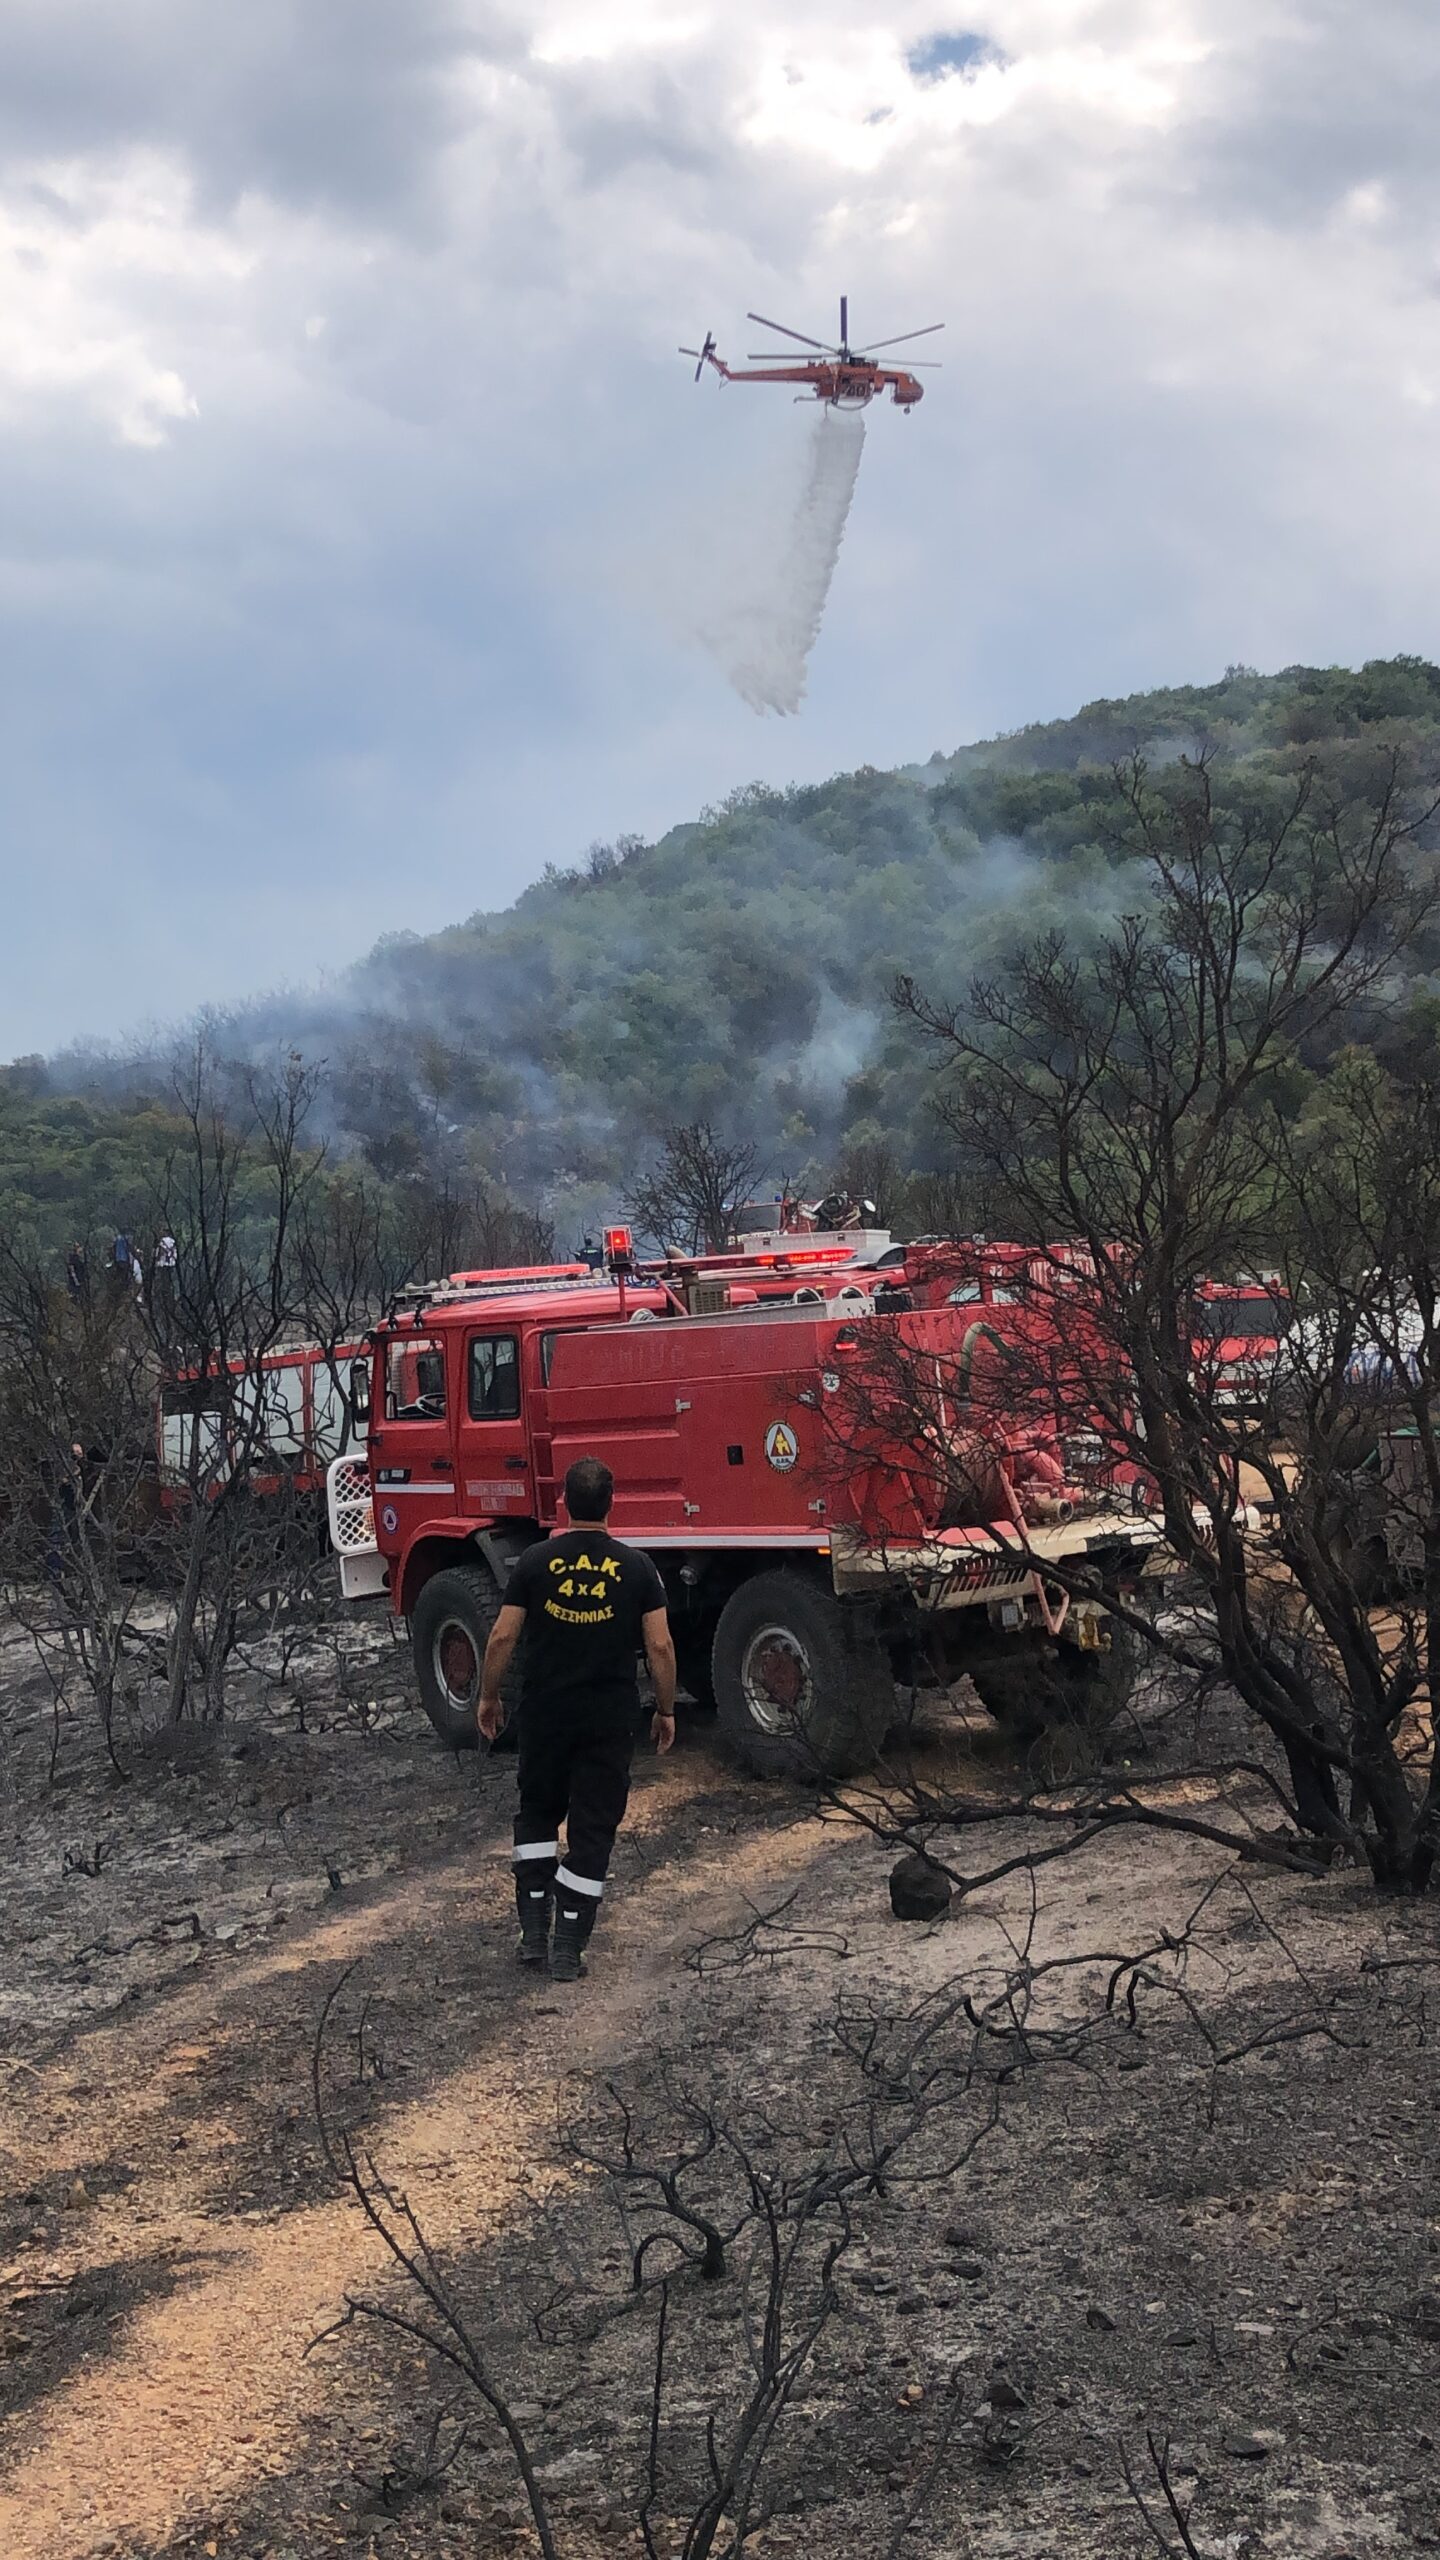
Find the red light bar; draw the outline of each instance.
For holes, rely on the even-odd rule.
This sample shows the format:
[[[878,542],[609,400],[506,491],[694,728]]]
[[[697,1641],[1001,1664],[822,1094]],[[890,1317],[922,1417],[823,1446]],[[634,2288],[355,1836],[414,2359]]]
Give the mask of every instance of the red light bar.
[[[722,1277],[754,1270],[786,1271],[804,1266],[850,1267],[856,1261],[853,1249],[844,1245],[797,1251],[786,1249],[759,1252],[669,1257],[661,1264],[646,1265],[648,1269],[677,1272],[694,1277],[717,1275]]]

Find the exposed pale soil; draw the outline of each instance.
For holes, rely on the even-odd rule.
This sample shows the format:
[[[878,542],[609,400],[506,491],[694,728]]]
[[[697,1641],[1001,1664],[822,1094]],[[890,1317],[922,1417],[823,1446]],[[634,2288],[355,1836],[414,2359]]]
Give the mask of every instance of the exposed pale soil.
[[[794,1791],[739,1780],[698,1727],[663,1766],[644,1758],[589,1981],[570,1991],[515,1976],[506,1855],[511,1762],[448,1759],[408,1709],[302,1736],[277,1716],[187,1737],[115,1780],[81,1726],[66,1730],[52,1787],[44,1700],[15,1641],[6,1648],[0,1958],[0,2549],[8,2560],[202,2554],[515,2554],[535,2548],[508,2458],[484,2416],[439,2488],[385,2493],[457,2386],[428,2355],[360,2325],[305,2353],[354,2290],[385,2282],[374,2241],[320,2157],[308,2081],[318,2011],[345,1968],[329,2082],[390,2182],[406,2191],[524,2418],[554,2502],[564,2556],[633,2551],[655,2340],[653,2304],[601,2326],[542,2309],[560,2275],[623,2293],[620,2232],[604,2181],[576,2164],[556,2128],[606,2078],[643,2106],[670,2055],[682,2076],[798,2146],[856,2098],[832,2031],[836,2006],[905,2009],[947,1984],[992,1985],[1030,1921],[1026,1876],[978,1892],[932,1929],[890,1918],[886,1852]],[[1112,2560],[1153,2547],[1122,2482],[1120,2450],[1143,2465],[1146,2428],[1175,2437],[1201,2552],[1335,2560],[1440,2547],[1440,2239],[1435,2220],[1440,1941],[1434,1908],[1383,1910],[1355,1879],[1299,1880],[1249,1870],[1215,1895],[1187,1978],[1206,2032],[1158,2001],[1075,2064],[1019,2074],[996,2093],[1000,2126],[964,2171],[861,2200],[839,2296],[776,2458],[774,2513],[746,2549],[885,2560]],[[1043,1874],[1034,1954],[1129,1950],[1184,1920],[1227,1860],[1204,1842],[1127,1833]],[[742,2277],[679,2280],[656,2537],[670,2551],[702,2466],[705,2418],[733,2408],[743,2366]],[[694,1961],[695,1948],[794,1894],[764,1959]],[[1007,2463],[986,2452],[995,2360],[1024,2399],[1023,2441]],[[1000,1774],[993,1737],[975,1717],[922,1747]],[[960,2412],[933,2494],[908,2536],[900,2530],[959,2384]],[[1020,1844],[1014,1828],[963,1844],[971,1866]],[[1215,2064],[1285,2019],[1296,2039]],[[1070,1983],[1065,2001],[1093,2005],[1099,1972]]]

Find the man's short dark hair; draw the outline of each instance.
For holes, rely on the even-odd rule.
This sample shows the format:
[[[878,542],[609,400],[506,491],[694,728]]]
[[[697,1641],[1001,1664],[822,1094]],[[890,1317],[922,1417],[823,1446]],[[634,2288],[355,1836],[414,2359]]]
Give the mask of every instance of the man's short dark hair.
[[[588,1456],[576,1460],[567,1470],[564,1482],[565,1506],[573,1522],[601,1522],[608,1516],[613,1499],[614,1481],[611,1469],[597,1458]]]

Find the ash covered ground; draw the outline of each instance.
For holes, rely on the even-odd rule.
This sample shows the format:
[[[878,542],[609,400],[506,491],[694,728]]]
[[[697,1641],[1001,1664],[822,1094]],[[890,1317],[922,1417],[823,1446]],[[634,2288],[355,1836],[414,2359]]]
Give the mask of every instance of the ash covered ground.
[[[509,2446],[457,2372],[418,2340],[362,2318],[324,2338],[350,2297],[419,2310],[323,2154],[310,2089],[317,2020],[335,1993],[322,2076],[332,2123],[409,2203],[529,2447],[562,2557],[641,2550],[642,2505],[657,2553],[680,2553],[706,2498],[708,2423],[722,2451],[752,2383],[766,2264],[752,2223],[711,2282],[681,2258],[693,2242],[612,2168],[627,2111],[641,2156],[674,2159],[705,2122],[715,2149],[682,2186],[723,2222],[752,2172],[772,2195],[889,2123],[919,2033],[949,2081],[894,2173],[849,2191],[832,2298],[769,2441],[747,2552],[1107,2560],[1158,2548],[1125,2481],[1127,2465],[1174,2552],[1185,2549],[1146,2452],[1169,2438],[1171,2480],[1197,2553],[1333,2560],[1440,2547],[1440,2271],[1434,2138],[1440,1947],[1433,1908],[1382,1906],[1357,1879],[1239,1870],[1206,1841],[1133,1833],[971,1894],[929,1928],[890,1917],[886,1850],[796,1790],[739,1779],[697,1723],[663,1767],[644,1754],[589,1982],[565,1991],[514,1973],[506,1854],[512,1763],[447,1757],[407,1701],[403,1661],[380,1652],[362,1715],[257,1696],[238,1722],[121,1747],[121,1779],[82,1720],[53,1727],[49,1697],[18,1635],[0,1653],[5,1784],[0,2087],[0,2546],[16,2560],[530,2552],[539,2547]],[[919,1735],[921,1760],[1002,1790],[1006,1755],[964,1697]],[[1078,1961],[1035,1982],[1019,2028],[992,2009],[977,2064],[962,1997],[980,2014],[1021,1959]],[[1104,2013],[1114,1966],[1190,1925],[1184,1963]],[[782,2320],[797,2336],[818,2303],[815,2253],[801,2254]],[[963,1845],[974,1866],[1025,1846],[1013,1824]],[[667,2326],[660,2419],[653,2423],[661,2273]]]

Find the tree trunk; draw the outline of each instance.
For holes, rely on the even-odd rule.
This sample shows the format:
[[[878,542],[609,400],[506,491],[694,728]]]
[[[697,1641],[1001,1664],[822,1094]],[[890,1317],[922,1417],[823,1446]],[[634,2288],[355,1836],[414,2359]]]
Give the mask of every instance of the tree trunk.
[[[189,1679],[195,1638],[195,1624],[201,1595],[208,1524],[192,1518],[190,1551],[185,1576],[171,1632],[167,1709],[167,1723],[173,1727],[183,1720],[188,1702]]]

